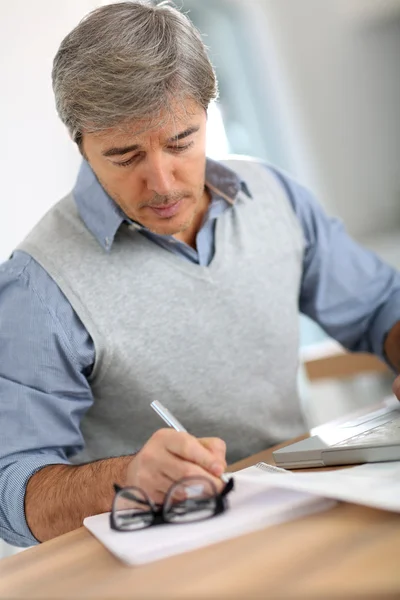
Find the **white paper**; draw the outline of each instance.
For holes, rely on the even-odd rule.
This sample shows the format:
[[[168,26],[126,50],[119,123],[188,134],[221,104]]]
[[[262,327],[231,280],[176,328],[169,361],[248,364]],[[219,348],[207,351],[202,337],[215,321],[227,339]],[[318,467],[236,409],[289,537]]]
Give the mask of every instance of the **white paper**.
[[[279,479],[287,476],[280,471],[271,475],[255,467],[250,467],[235,474],[235,488],[228,496],[229,508],[224,514],[198,523],[165,525],[152,527],[134,532],[118,532],[111,529],[109,523],[109,513],[89,517],[84,520],[85,527],[103,543],[110,551],[127,564],[142,564],[191,550],[268,526],[332,507],[334,503],[330,500],[323,499],[303,492],[292,491],[275,487],[275,479],[272,485],[267,482],[268,477]]]
[[[383,463],[370,463],[354,467],[332,471],[299,472],[283,474],[265,473],[265,478],[269,484],[292,490],[303,491],[327,497],[395,512],[400,512],[400,462],[394,461]]]

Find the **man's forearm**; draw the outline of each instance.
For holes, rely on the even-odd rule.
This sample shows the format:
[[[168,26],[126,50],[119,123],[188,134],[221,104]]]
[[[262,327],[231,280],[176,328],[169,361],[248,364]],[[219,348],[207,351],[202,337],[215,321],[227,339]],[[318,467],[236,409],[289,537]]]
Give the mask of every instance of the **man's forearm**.
[[[390,363],[397,372],[400,373],[400,322],[397,322],[395,326],[391,329],[386,338],[384,348],[385,354]]]
[[[85,517],[110,510],[113,497],[113,482],[124,485],[127,466],[132,460],[132,455],[102,460],[80,466],[56,465],[45,467],[33,475],[28,482],[25,498],[25,512],[28,525],[36,538],[42,542],[80,527]]]

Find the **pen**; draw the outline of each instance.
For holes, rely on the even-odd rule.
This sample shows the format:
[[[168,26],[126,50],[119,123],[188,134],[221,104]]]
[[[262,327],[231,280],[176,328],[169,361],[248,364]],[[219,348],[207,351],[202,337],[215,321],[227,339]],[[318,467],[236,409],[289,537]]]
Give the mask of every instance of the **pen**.
[[[151,406],[156,413],[171,427],[175,429],[176,431],[187,432],[185,428],[167,408],[163,406],[158,400],[151,402]],[[223,473],[220,477],[226,484],[230,479],[227,474]]]

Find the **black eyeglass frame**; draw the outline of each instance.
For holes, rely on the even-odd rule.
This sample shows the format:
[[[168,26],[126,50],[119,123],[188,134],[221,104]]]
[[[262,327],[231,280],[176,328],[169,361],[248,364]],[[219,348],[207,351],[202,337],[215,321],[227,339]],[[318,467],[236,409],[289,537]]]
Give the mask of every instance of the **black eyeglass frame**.
[[[143,514],[151,513],[152,519],[148,524],[136,529],[121,529],[116,523],[114,512],[114,507],[119,493],[123,491],[133,490],[137,490],[148,499],[148,495],[138,487],[130,486],[126,487],[122,487],[114,483],[113,487],[116,493],[114,498],[110,515],[110,526],[114,531],[123,532],[132,532],[142,530],[152,526],[167,524],[172,524],[176,525],[188,523],[188,521],[175,522],[165,518],[164,509],[166,502],[162,504],[152,503],[149,497],[150,502],[142,502],[150,509]],[[202,479],[206,480],[215,490],[215,494],[213,497],[215,500],[215,507],[213,513],[205,517],[193,520],[191,523],[203,521],[223,513],[228,507],[226,496],[234,489],[234,481],[233,477],[230,478],[220,493],[217,493],[214,484],[209,480],[204,477],[185,477],[171,485],[166,495],[167,501],[171,491],[178,485],[193,481],[198,481]],[[141,503],[135,496],[134,501]]]

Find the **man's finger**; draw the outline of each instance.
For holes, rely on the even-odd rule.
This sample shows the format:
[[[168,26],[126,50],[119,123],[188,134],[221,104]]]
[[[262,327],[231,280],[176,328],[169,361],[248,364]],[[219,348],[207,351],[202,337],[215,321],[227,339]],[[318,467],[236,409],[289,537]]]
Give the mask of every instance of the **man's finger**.
[[[141,489],[145,490],[149,497],[154,503],[158,503],[162,502],[166,494],[175,481],[171,479],[163,473],[159,472],[160,473],[147,474],[143,477],[139,486]]]
[[[222,461],[226,468],[226,444],[221,438],[199,438],[200,443],[213,453],[216,457]]]
[[[188,433],[182,432],[171,431],[169,435],[165,434],[164,439],[165,447],[170,453],[183,459],[198,465],[207,471],[218,477],[223,473],[225,466],[224,460],[219,457],[216,457],[214,453],[209,450],[196,438]]]
[[[198,465],[192,462],[188,462],[171,455],[171,460],[163,463],[163,473],[168,479],[172,479],[176,482],[187,477],[199,477],[208,479],[213,483],[217,491],[220,492],[224,484],[220,478],[214,476]]]

